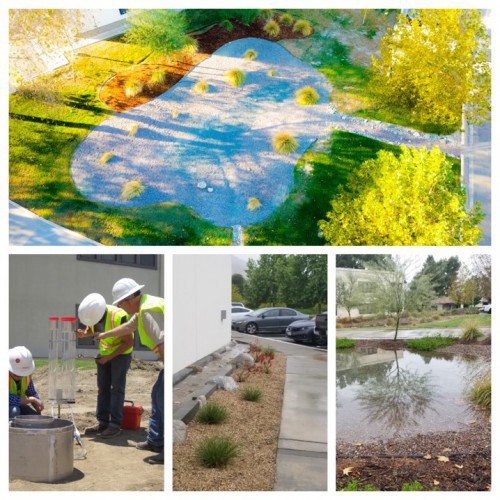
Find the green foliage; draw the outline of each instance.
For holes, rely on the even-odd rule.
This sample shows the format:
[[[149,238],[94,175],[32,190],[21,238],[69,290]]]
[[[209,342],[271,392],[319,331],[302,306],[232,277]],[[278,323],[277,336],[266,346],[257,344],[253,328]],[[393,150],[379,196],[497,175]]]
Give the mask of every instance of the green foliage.
[[[99,161],[99,163],[104,164],[108,163],[114,156],[114,153],[110,151],[109,152],[105,152],[101,157]]]
[[[231,438],[223,436],[215,436],[206,439],[200,444],[196,450],[196,456],[200,463],[206,467],[211,468],[223,467],[231,461],[239,456],[239,447]]]
[[[140,80],[132,79],[128,79],[125,84],[125,95],[128,97],[134,97],[140,94],[143,90],[143,84]]]
[[[301,19],[296,21],[293,27],[293,32],[297,32],[301,34],[303,36],[309,36],[312,32],[312,27],[308,21],[306,20]]]
[[[451,336],[443,337],[439,335],[435,337],[423,337],[423,338],[407,340],[406,345],[408,348],[423,351],[432,351],[441,347],[447,347],[453,345],[457,340],[456,338]]]
[[[420,482],[418,481],[414,481],[414,482],[410,484],[408,483],[404,483],[402,486],[401,492],[402,491],[423,491],[424,489]]]
[[[478,326],[478,322],[474,319],[468,319],[463,326],[460,337],[462,340],[469,341],[473,341],[479,339],[483,335],[481,331]]]
[[[255,50],[251,49],[249,49],[244,53],[243,58],[247,60],[252,60],[256,59],[258,54]]]
[[[261,389],[256,387],[244,387],[241,391],[241,398],[246,401],[253,402],[257,402],[261,400],[263,395]]]
[[[436,146],[431,151],[402,147],[399,157],[384,151],[380,151],[376,159],[367,161],[354,173],[349,182],[331,202],[332,209],[327,215],[327,219],[318,223],[328,244],[335,245],[476,245],[481,237],[480,221],[485,217],[478,205],[467,211],[466,206],[466,194],[453,172],[453,166]]]
[[[486,410],[491,410],[491,373],[488,373],[476,379],[469,390],[467,395],[470,401],[474,404]]]
[[[231,32],[234,28],[233,24],[231,22],[229,19],[225,19],[220,22],[221,27],[225,29],[226,31]]]
[[[295,93],[296,99],[297,104],[307,106],[314,105],[318,103],[320,99],[318,92],[314,88],[307,86],[300,89]]]
[[[217,403],[209,401],[203,406],[200,409],[197,413],[196,416],[197,421],[204,424],[213,425],[217,425],[223,423],[228,420],[229,416],[227,409],[223,406]]]
[[[276,134],[273,138],[272,143],[273,147],[276,152],[281,154],[286,155],[290,154],[297,150],[298,146],[298,142],[291,134],[284,132]]]
[[[291,26],[293,23],[293,18],[290,14],[286,13],[283,13],[279,18],[279,22],[284,25],[287,26]]]
[[[216,23],[233,20],[234,21],[240,21],[245,25],[250,25],[256,18],[259,14],[259,9],[185,9],[184,14],[188,23],[189,31],[194,31]]]
[[[263,29],[266,34],[271,37],[276,37],[280,34],[280,29],[279,25],[276,21],[272,20],[270,20],[264,25]]]
[[[262,205],[259,199],[255,197],[252,197],[248,199],[247,208],[247,210],[252,211],[254,211],[260,208]]]
[[[194,84],[193,89],[194,92],[200,94],[207,93],[209,90],[209,86],[208,82],[204,81],[199,81]]]
[[[414,278],[418,278],[421,276],[428,276],[431,282],[433,289],[437,296],[443,297],[448,296],[452,283],[456,280],[461,264],[459,258],[455,256],[448,258],[440,259],[436,261],[432,255],[429,255],[426,260],[421,270],[417,274]]]
[[[149,84],[154,87],[161,86],[165,84],[167,80],[167,76],[165,70],[162,68],[155,68],[153,71],[151,76],[149,80]]]
[[[130,200],[134,198],[138,197],[143,193],[145,188],[140,180],[133,180],[126,183],[123,187],[121,195],[121,198],[125,200]]]
[[[259,17],[260,17],[265,20],[268,20],[273,18],[273,10],[271,9],[260,9],[260,12]]]
[[[374,83],[373,87],[383,107],[404,109],[410,118],[418,119],[422,123],[446,125],[451,131],[460,128],[462,109],[470,122],[477,122],[488,118],[490,113],[491,83],[491,71],[488,56],[490,42],[479,11],[474,9],[419,9],[411,20],[401,14],[395,27],[382,38],[379,59],[373,58]]]
[[[244,84],[246,80],[246,74],[241,70],[237,69],[233,69],[226,72],[224,76],[225,76],[226,81],[231,85],[236,87],[240,86]]]
[[[340,484],[337,488],[337,491],[380,491],[372,485],[371,484],[367,484],[363,487],[359,486],[359,481],[357,480],[351,480],[347,485],[343,487]]]
[[[353,348],[356,344],[355,340],[346,338],[337,338],[336,341],[336,349],[346,349]]]
[[[186,34],[188,26],[187,21],[182,12],[175,12],[169,9],[149,9],[143,10],[132,11],[132,15],[127,19],[128,29],[124,36],[127,43],[139,45],[147,48],[156,54],[162,54],[168,56],[175,52],[188,47],[193,47],[194,40]]]

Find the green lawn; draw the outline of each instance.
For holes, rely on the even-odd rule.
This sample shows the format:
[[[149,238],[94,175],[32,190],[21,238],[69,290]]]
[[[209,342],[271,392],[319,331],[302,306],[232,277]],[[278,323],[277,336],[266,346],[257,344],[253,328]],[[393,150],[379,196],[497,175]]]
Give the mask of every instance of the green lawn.
[[[406,326],[403,328],[459,328],[463,327],[465,323],[471,320],[471,319],[477,322],[478,327],[491,327],[491,315],[487,314],[478,314],[476,315],[468,315],[452,317],[448,319],[441,320],[428,323],[419,324],[411,327]]]
[[[82,359],[78,360],[75,360],[75,365],[77,370],[87,370],[96,369],[96,362],[93,360]],[[48,365],[48,359],[35,359],[35,374],[37,369],[39,369]]]

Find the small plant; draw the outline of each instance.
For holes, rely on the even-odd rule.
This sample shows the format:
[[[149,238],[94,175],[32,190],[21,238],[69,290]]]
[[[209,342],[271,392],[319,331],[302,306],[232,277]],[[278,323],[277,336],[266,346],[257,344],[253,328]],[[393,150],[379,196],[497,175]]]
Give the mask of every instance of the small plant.
[[[135,136],[137,133],[139,129],[139,125],[137,124],[133,124],[129,127],[128,131],[128,135],[131,136]]]
[[[336,341],[336,349],[346,349],[354,347],[356,343],[355,340],[346,338],[337,338]]]
[[[339,486],[336,491],[378,491],[375,487],[369,484],[368,484],[363,487],[359,486],[359,484],[358,480],[352,480],[344,487]]]
[[[478,326],[477,322],[472,319],[468,319],[464,324],[460,337],[463,340],[468,341],[472,341],[476,340],[482,336],[482,333]]]
[[[260,401],[262,397],[262,393],[261,389],[254,387],[246,387],[242,389],[241,394],[241,398],[246,401],[252,402],[256,402]]]
[[[420,482],[418,481],[414,481],[414,482],[410,484],[408,483],[404,483],[402,486],[401,491],[423,491],[424,489]]]
[[[249,49],[244,53],[243,58],[247,60],[252,60],[256,59],[258,54],[255,50],[251,49]]]
[[[298,144],[295,138],[291,134],[284,132],[275,135],[272,142],[273,147],[276,152],[282,154],[287,155],[297,150]]]
[[[291,26],[293,23],[293,18],[290,14],[286,13],[283,13],[279,18],[279,22],[284,25],[287,26]]]
[[[248,199],[247,208],[250,211],[254,211],[260,208],[261,207],[261,203],[258,198],[254,197],[252,197]]]
[[[273,10],[271,9],[261,9],[259,15],[262,19],[268,20],[273,18]]]
[[[293,32],[297,32],[299,33],[303,36],[309,36],[312,32],[312,28],[309,22],[305,20],[300,20],[296,21],[293,27]]]
[[[234,70],[230,70],[225,73],[225,78],[227,82],[231,85],[236,87],[240,86],[244,84],[246,80],[246,76],[244,72],[238,69],[232,69]]]
[[[196,457],[205,467],[212,468],[221,467],[226,465],[233,459],[237,458],[239,455],[239,448],[237,444],[232,441],[229,437],[219,436],[215,436],[206,439],[200,444],[196,450]]]
[[[468,393],[468,397],[470,401],[474,404],[479,406],[484,409],[489,410],[491,409],[491,372],[474,381]]]
[[[233,371],[232,375],[233,379],[237,382],[245,382],[248,378],[250,375],[250,370],[251,366],[247,363],[245,363],[242,367],[237,369]]]
[[[229,417],[228,410],[227,412],[226,408],[214,402],[208,402],[200,409],[196,415],[197,421],[204,424],[213,425],[217,425],[222,423],[226,421]]]
[[[271,359],[274,359],[276,351],[273,347],[269,346],[261,348],[261,351],[263,354]]]
[[[198,81],[193,87],[194,92],[198,94],[200,94],[207,93],[209,90],[209,86],[208,82],[204,81]]]
[[[165,84],[167,80],[167,76],[165,70],[162,68],[155,68],[153,71],[149,80],[149,84],[153,87],[156,87],[161,86]]]
[[[270,20],[264,25],[263,29],[266,34],[271,37],[276,37],[280,34],[280,29],[279,25],[276,21],[272,20]]]
[[[273,69],[268,71],[268,76],[272,77],[273,76],[276,74],[276,70]]]
[[[226,30],[227,32],[231,32],[232,31],[234,27],[230,20],[226,19],[220,22],[220,26]]]
[[[305,106],[309,106],[317,104],[320,100],[320,97],[318,93],[314,88],[308,86],[300,89],[295,93],[296,99],[297,104]]]
[[[125,84],[125,93],[126,97],[134,97],[140,94],[143,90],[143,84],[140,80],[132,79],[133,80],[128,80]]]
[[[101,157],[99,161],[101,164],[105,164],[109,162],[114,156],[114,153],[110,151],[105,153],[101,156]]]
[[[126,183],[123,187],[121,195],[121,198],[125,200],[130,200],[134,198],[139,197],[144,191],[144,187],[140,180],[133,180]]]

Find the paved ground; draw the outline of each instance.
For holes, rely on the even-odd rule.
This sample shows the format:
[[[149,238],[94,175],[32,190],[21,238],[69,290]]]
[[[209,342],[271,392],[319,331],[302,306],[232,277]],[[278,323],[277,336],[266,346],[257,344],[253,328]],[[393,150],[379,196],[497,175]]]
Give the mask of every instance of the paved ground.
[[[336,338],[367,339],[388,339],[390,340],[394,338],[394,330],[358,329],[336,329]],[[448,336],[459,337],[463,329],[444,328],[443,329],[435,328],[433,329],[405,329],[399,330],[397,338],[400,339],[409,339],[420,338],[428,336]],[[491,335],[491,328],[480,328],[485,335]]]

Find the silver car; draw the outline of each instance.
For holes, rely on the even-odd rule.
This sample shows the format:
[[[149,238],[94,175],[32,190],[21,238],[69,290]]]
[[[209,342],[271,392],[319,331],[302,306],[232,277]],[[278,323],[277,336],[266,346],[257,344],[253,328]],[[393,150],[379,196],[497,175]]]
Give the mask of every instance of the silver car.
[[[233,329],[250,334],[265,333],[284,333],[288,325],[296,320],[309,319],[309,316],[293,309],[284,307],[270,307],[258,309],[246,315],[239,320],[233,322]]]

